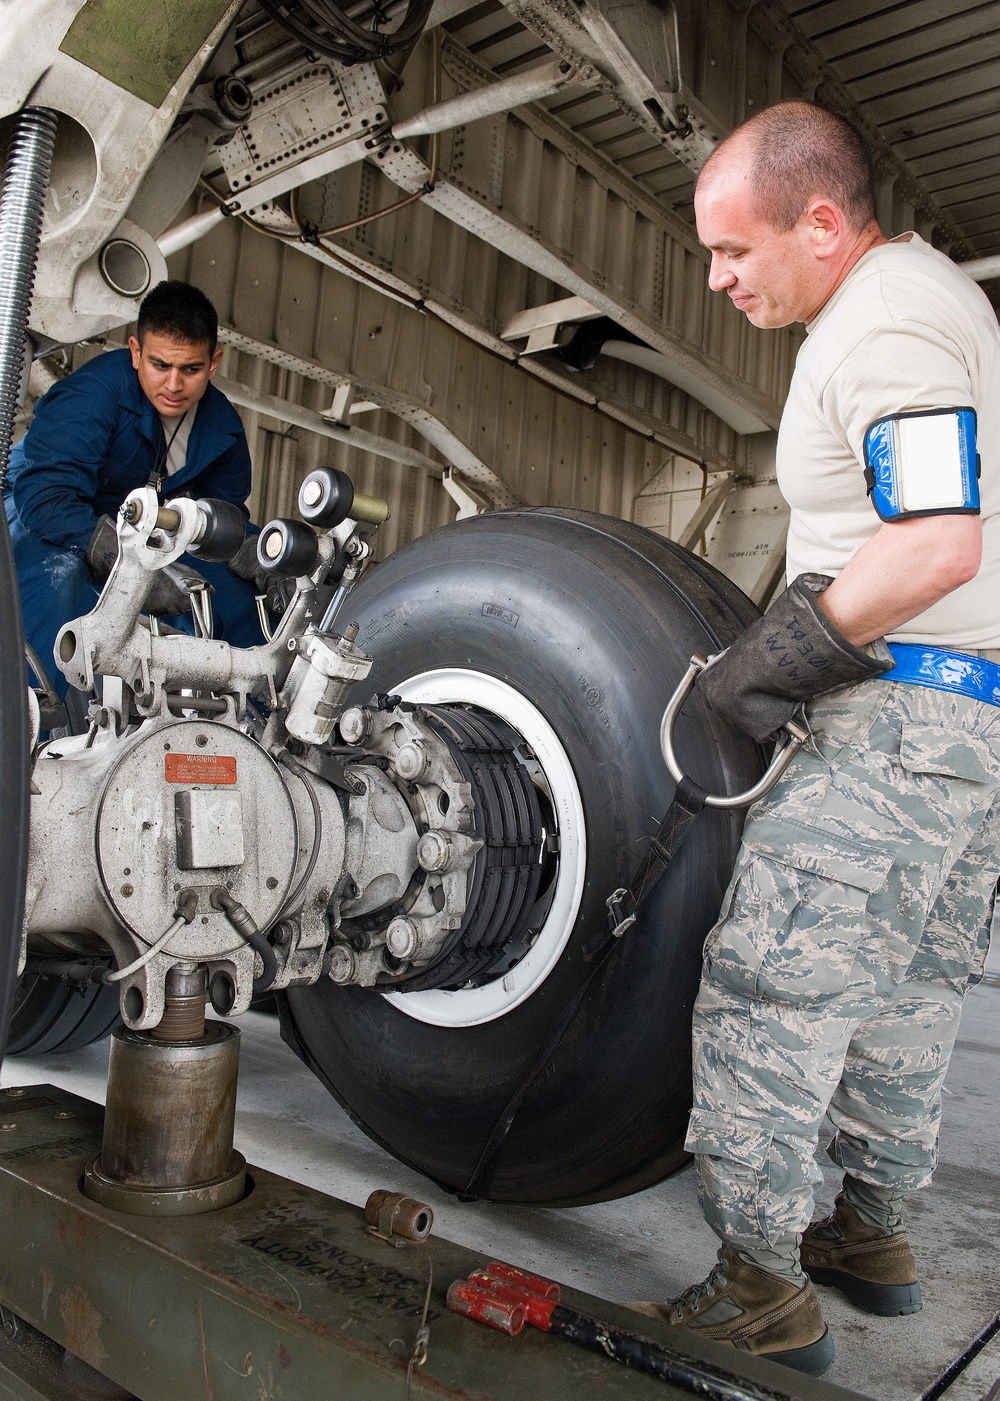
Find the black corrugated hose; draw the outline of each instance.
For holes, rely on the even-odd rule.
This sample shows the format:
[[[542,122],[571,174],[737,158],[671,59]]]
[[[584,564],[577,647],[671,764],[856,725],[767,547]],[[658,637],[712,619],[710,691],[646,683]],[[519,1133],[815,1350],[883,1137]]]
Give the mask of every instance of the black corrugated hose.
[[[4,484],[24,369],[27,326],[43,213],[57,126],[57,113],[44,108],[24,108],[15,120],[0,200],[0,487]],[[5,843],[4,859],[0,862],[0,1059],[5,1046],[16,981],[22,927],[28,841],[29,733],[26,672],[18,590],[5,514],[0,520],[0,811],[3,815]]]

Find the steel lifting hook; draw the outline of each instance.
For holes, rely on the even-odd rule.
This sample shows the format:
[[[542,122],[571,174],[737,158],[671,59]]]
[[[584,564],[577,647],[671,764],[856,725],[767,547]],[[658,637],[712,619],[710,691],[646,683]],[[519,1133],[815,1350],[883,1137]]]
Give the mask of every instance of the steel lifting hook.
[[[787,737],[780,741],[765,773],[754,786],[737,795],[707,795],[704,806],[727,809],[749,806],[767,794],[782,775],[801,746],[809,737],[809,730],[792,718],[782,728]],[[661,721],[660,734],[661,751],[668,770],[678,784],[685,778],[673,748],[673,728],[677,717],[694,687],[700,673],[714,662],[717,657],[705,658],[701,653],[695,653],[686,672],[669,701]]]

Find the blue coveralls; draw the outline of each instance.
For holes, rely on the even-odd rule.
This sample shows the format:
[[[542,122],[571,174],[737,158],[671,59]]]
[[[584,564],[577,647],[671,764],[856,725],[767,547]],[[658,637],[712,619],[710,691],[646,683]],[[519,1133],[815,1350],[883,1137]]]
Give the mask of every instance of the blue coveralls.
[[[115,517],[128,492],[146,485],[155,467],[163,474],[164,496],[216,497],[244,507],[251,486],[251,462],[242,423],[225,396],[210,384],[199,403],[189,437],[185,467],[167,479],[165,472],[166,443],[159,416],[141,388],[128,349],[95,358],[52,387],[37,404],[29,432],[11,453],[4,501],[19,585],[25,634],[44,666],[52,657],[56,634],[67,621],[90,611],[100,593],[83,558],[100,515]],[[263,642],[252,586],[231,573],[225,564],[211,564],[185,554],[181,560],[207,578],[214,590],[215,635],[241,647]],[[66,681],[53,664],[49,675],[60,697],[65,694]],[[172,625],[193,631],[190,615],[168,619]]]

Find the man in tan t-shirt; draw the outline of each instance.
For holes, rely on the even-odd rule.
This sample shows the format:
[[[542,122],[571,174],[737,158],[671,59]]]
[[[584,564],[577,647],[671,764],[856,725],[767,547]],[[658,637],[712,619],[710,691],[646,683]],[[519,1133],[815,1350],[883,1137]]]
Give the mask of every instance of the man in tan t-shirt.
[[[712,254],[710,280],[758,327],[807,326],[778,435],[777,478],[791,508],[787,591],[698,680],[703,701],[757,741],[774,736],[803,703],[813,738],[769,795],[751,810],[721,919],[709,936],[694,1021],[694,1101],[686,1146],[696,1157],[703,1214],[724,1244],[708,1280],[670,1303],[635,1306],[674,1325],[816,1374],[830,1366],[834,1349],[812,1281],[837,1286],[860,1308],[886,1316],[920,1309],[918,1274],[902,1222],[903,1193],[928,1184],[935,1164],[940,1094],[966,988],[982,975],[1000,867],[1000,664],[1000,329],[984,293],[914,233],[887,242],[875,221],[873,168],[864,142],[848,122],[809,103],[785,103],[762,111],[721,144],[701,172],[695,200],[699,235]],[[820,1123],[828,1111],[837,1131],[828,1152],[846,1172],[833,1215],[810,1226]]]

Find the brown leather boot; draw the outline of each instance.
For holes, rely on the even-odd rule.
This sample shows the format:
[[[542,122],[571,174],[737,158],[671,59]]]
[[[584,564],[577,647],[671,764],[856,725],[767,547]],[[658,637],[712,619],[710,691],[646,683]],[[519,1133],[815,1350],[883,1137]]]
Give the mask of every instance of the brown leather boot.
[[[905,1232],[887,1235],[863,1220],[856,1210],[841,1194],[836,1198],[834,1212],[828,1217],[810,1225],[802,1237],[801,1265],[814,1282],[837,1287],[856,1306],[872,1314],[891,1316],[915,1313],[923,1307],[914,1259]]]
[[[822,1375],[832,1363],[835,1350],[811,1283],[800,1289],[741,1257],[735,1249],[724,1246],[719,1253],[719,1262],[705,1281],[668,1303],[633,1302],[627,1306],[638,1312],[752,1354],[759,1355],[812,1375]]]

